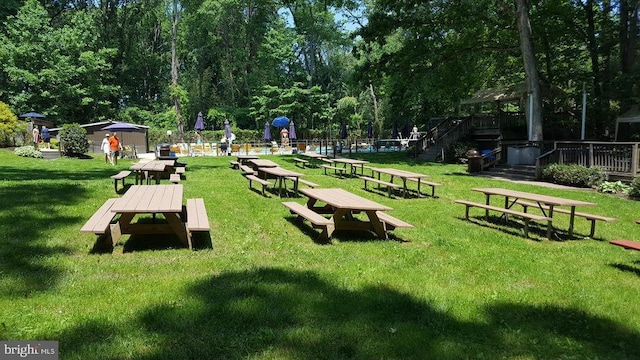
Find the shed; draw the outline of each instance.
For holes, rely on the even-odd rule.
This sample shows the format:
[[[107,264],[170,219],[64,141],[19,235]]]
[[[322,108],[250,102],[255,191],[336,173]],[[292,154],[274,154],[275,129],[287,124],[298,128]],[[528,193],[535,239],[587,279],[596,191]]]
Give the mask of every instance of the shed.
[[[118,136],[123,144],[121,145],[128,147],[135,146],[137,153],[145,153],[149,151],[148,131],[149,126],[133,124],[140,128],[139,130],[128,132],[118,132]],[[79,125],[87,131],[87,137],[90,146],[88,151],[96,153],[100,153],[101,151],[100,147],[105,134],[110,133],[110,132],[101,129],[117,121],[110,120],[108,121],[98,122]],[[50,135],[56,138],[61,127],[60,127],[50,129]]]
[[[616,121],[615,134],[614,141],[618,141],[619,127],[620,124],[627,124],[640,123],[640,111],[637,105],[633,105],[629,110],[618,117]],[[628,134],[630,132],[625,132]]]

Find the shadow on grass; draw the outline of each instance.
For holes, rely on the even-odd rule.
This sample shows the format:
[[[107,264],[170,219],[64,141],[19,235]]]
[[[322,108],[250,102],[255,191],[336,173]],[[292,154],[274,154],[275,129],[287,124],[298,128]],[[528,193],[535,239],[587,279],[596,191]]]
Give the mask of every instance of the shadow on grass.
[[[105,167],[98,170],[70,171],[57,171],[48,169],[26,170],[21,168],[2,166],[2,176],[3,180],[17,182],[21,181],[42,180],[58,180],[67,181],[90,180],[101,180],[106,179],[122,170],[120,167]]]
[[[133,359],[212,359],[280,358],[301,359],[373,359],[550,358],[590,358],[615,359],[635,357],[640,335],[622,324],[575,309],[548,305],[537,306],[509,303],[493,303],[485,308],[480,320],[470,321],[457,318],[447,310],[448,305],[425,302],[384,286],[373,286],[356,290],[338,287],[313,273],[268,268],[242,272],[230,272],[208,278],[192,285],[177,303],[151,306],[123,324],[112,324],[92,321],[70,327],[57,338],[69,358],[117,359],[122,356]],[[129,347],[114,339],[128,338],[125,329],[140,328],[139,334],[145,337]]]
[[[71,216],[61,215],[65,206],[73,206],[79,201],[85,198],[85,191],[81,186],[70,184],[58,184],[42,183],[32,186],[17,183],[3,188],[0,220],[0,272],[6,285],[0,288],[0,294],[11,296],[30,296],[32,292],[45,291],[54,288],[62,269],[58,269],[53,265],[44,265],[50,262],[50,257],[61,254],[69,254],[71,250],[63,246],[51,245],[49,241],[60,243],[60,239],[51,239],[51,233],[57,228],[72,225],[82,221],[82,213]]]
[[[635,265],[636,266],[627,264],[619,263],[611,264],[609,265],[619,270],[633,274],[640,277],[640,267],[637,261],[636,260]]]

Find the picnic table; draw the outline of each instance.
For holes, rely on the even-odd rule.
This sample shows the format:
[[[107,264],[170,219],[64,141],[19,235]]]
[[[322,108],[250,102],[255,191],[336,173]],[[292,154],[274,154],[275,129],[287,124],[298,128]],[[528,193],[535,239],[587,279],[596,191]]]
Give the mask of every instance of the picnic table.
[[[321,241],[328,241],[335,230],[359,230],[372,231],[381,239],[387,239],[389,230],[399,227],[413,227],[413,226],[384,213],[393,209],[339,188],[325,188],[323,189],[301,189],[300,192],[308,197],[306,205],[295,203],[282,203],[294,213],[298,214],[300,218],[308,219],[323,230],[317,238]],[[361,213],[366,213],[366,219],[355,217]],[[332,218],[326,219],[323,214],[329,214]]]
[[[279,167],[280,166],[276,163],[270,160],[262,159],[250,159],[252,160],[248,160],[248,162],[253,169],[257,171],[260,168],[262,168]]]
[[[258,159],[260,158],[256,155],[237,155],[237,160],[241,165],[245,165],[248,161]]]
[[[569,216],[570,214],[570,223],[568,231],[568,237],[573,237],[575,213],[576,207],[589,206],[597,206],[596,203],[589,202],[539,194],[500,188],[473,188],[472,191],[480,192],[484,194],[486,198],[486,205],[490,205],[490,200],[491,196],[500,196],[504,197],[504,208],[509,209],[515,204],[522,200],[528,200],[536,203],[544,216],[553,219],[554,211],[554,207],[561,206],[570,207]],[[553,229],[552,220],[548,222],[547,231],[547,238],[550,239]],[[485,216],[488,217],[488,208],[485,212]]]
[[[305,175],[303,174],[289,170],[283,168],[278,166],[279,167],[264,167],[258,168],[258,175],[264,179],[271,177],[276,178],[278,185],[279,190],[278,191],[279,196],[282,197],[282,193],[283,183],[288,179],[294,181],[294,191],[297,196],[298,190],[298,184],[300,176],[301,177]],[[286,183],[285,185],[285,191],[286,189]]]
[[[111,212],[121,215],[117,223],[122,234],[174,234],[187,246],[191,248],[188,238],[187,230],[181,218],[183,207],[183,185],[180,184],[176,185],[132,185],[122,197],[117,199],[111,207]],[[166,223],[132,223],[135,216],[143,214],[161,214],[166,218]]]
[[[168,171],[171,171],[174,165],[175,165],[175,161],[169,160],[153,160],[148,162],[132,164],[129,169],[136,172],[136,179],[135,184],[138,185],[143,183],[144,175],[146,171],[152,175],[147,178],[147,185],[151,184],[150,183],[150,179],[152,176],[155,180],[156,184],[160,184],[160,179],[162,174]]]
[[[428,175],[402,170],[391,168],[380,168],[368,167],[372,172],[372,177],[377,172],[377,178],[380,182],[381,178],[381,174],[385,174],[390,176],[390,183],[392,183],[395,177],[402,179],[403,191],[403,196],[406,197],[408,189],[407,184],[407,180],[413,180],[417,182],[417,187],[418,195],[421,195],[420,190],[422,179],[430,177]],[[441,184],[431,183],[432,188]],[[433,189],[432,194],[433,196]]]
[[[367,161],[362,160],[347,158],[333,158],[335,159],[330,159],[335,163],[340,163],[344,164],[344,169],[348,164],[350,167],[350,173],[352,174],[356,174],[357,172],[357,167],[359,166],[361,170],[361,174],[363,174],[364,170],[364,165],[370,163]]]

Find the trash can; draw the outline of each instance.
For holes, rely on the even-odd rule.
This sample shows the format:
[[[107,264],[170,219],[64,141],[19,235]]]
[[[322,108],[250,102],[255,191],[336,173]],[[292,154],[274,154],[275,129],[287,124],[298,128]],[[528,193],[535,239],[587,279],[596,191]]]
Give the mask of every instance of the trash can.
[[[482,158],[478,151],[474,149],[467,151],[468,167],[467,171],[470,173],[479,172],[482,170]]]
[[[159,156],[170,156],[170,146],[171,145],[164,143],[160,145],[159,152]]]

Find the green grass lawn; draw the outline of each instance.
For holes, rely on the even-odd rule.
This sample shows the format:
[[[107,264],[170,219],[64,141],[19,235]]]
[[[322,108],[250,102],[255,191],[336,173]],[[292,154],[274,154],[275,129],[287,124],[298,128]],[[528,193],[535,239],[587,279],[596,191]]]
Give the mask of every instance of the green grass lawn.
[[[392,167],[430,174],[430,180],[444,184],[435,191],[439,198],[388,198],[385,191],[379,193],[362,190],[363,180],[322,175],[322,169],[300,169],[307,179],[324,187],[340,187],[393,208],[391,215],[415,225],[416,229],[397,229],[390,240],[380,241],[368,233],[337,232],[329,245],[313,242],[318,230],[296,225],[276,194],[265,197],[249,189],[247,180],[229,166],[230,157],[188,158],[184,198],[204,197],[211,225],[211,248],[185,250],[176,239],[123,236],[113,252],[94,253],[95,235],[79,233],[80,227],[106,199],[116,196],[110,175],[129,167],[131,161],[123,160],[115,167],[105,165],[102,156],[90,160],[68,159],[47,160],[22,158],[0,149],[0,340],[59,340],[61,359],[496,359],[640,359],[640,254],[607,244],[608,240],[623,238],[640,240],[640,202],[586,190],[562,190],[469,176],[464,166],[418,163],[399,154],[358,154],[374,166]],[[469,190],[473,187],[502,187],[596,202],[599,206],[581,210],[618,218],[618,223],[598,223],[595,239],[581,238],[589,233],[589,222],[576,218],[577,240],[547,241],[544,226],[533,226],[529,239],[523,237],[521,223],[485,222],[480,209],[471,209],[472,221],[464,220],[464,206],[452,203],[456,198],[484,202],[483,195]],[[291,156],[265,156],[288,169],[296,169]],[[567,230],[568,216],[558,216],[555,226]]]

